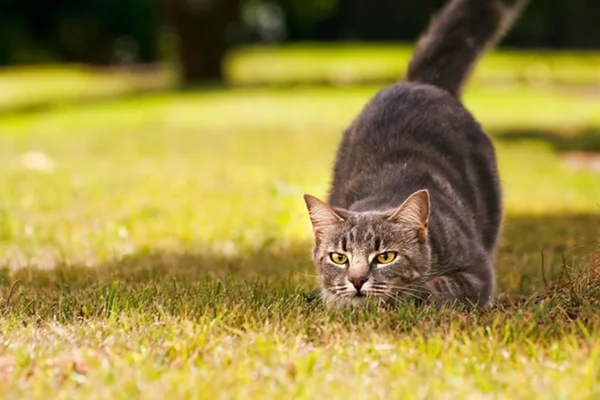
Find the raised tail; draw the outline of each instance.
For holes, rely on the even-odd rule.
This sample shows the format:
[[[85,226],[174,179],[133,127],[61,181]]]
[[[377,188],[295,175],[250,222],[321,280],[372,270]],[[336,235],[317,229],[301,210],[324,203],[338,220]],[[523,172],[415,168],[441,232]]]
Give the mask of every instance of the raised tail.
[[[418,41],[411,61],[409,65],[406,80],[429,84],[448,91],[456,97],[460,96],[462,88],[479,56],[489,47],[495,44],[509,29],[525,4],[527,0],[451,0],[431,22],[427,30]]]

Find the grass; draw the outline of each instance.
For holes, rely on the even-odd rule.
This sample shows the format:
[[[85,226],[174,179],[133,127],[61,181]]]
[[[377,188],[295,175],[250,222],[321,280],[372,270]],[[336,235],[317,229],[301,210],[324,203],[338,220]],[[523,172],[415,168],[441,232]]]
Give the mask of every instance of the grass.
[[[600,259],[596,253],[600,223],[600,180],[595,172],[570,169],[550,138],[583,132],[598,137],[600,99],[574,91],[547,88],[527,89],[509,86],[472,88],[465,100],[496,140],[508,214],[497,258],[499,306],[488,312],[465,313],[456,309],[419,309],[327,311],[315,297],[316,279],[310,259],[311,233],[301,194],[324,195],[340,131],[376,89],[372,87],[354,88],[250,89],[157,95],[0,118],[0,338],[0,398],[396,398],[596,398],[600,392]],[[535,128],[553,135],[514,137],[515,128],[528,133]]]
[[[226,72],[230,82],[239,85],[253,85],[258,84],[281,85],[316,83],[327,83],[341,86],[354,85],[367,82],[394,82],[404,75],[412,52],[412,46],[400,43],[382,44],[349,43],[332,45],[328,44],[300,43],[281,47],[244,47],[231,52],[226,65]],[[528,86],[563,85],[577,86],[596,85],[600,83],[600,55],[596,52],[572,51],[556,51],[540,49],[532,51],[521,51],[506,49],[495,50],[486,56],[476,69],[469,86],[475,87],[495,82],[502,84],[513,82]]]
[[[46,66],[18,66],[0,69],[0,111],[25,110],[31,110],[35,111],[50,106],[63,106],[84,101],[104,99],[157,90],[172,88],[176,82],[172,69],[160,65],[143,68],[92,68],[82,65],[48,65]]]
[[[227,84],[231,86],[264,86],[323,85],[341,87],[354,87],[363,85],[391,83],[403,76],[413,47],[402,43],[384,44],[365,44],[361,43],[329,44],[300,43],[276,47],[243,47],[231,50],[224,62],[224,73]],[[155,65],[151,67],[92,68],[79,65],[55,65],[40,67],[17,67],[0,69],[0,111],[28,110],[35,111],[48,107],[67,106],[83,102],[142,93],[152,91],[172,89],[176,84],[175,72],[172,65]],[[600,54],[596,52],[556,51],[539,49],[530,51],[496,50],[485,56],[474,72],[468,86],[478,90],[494,87],[498,90],[549,90],[558,87],[594,96],[600,83]]]

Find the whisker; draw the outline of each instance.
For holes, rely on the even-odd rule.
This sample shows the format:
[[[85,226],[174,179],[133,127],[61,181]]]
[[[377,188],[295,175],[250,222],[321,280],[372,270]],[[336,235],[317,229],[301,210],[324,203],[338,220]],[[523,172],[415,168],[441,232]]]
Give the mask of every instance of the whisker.
[[[424,299],[421,292],[415,292],[417,291],[412,292],[401,290],[403,289],[398,289],[396,293],[393,292],[389,290],[382,290],[376,289],[378,290],[371,290],[372,293],[376,294],[380,294],[385,296],[390,299],[395,300],[395,301],[400,300],[399,294],[405,295],[411,298],[415,298],[423,301]]]
[[[334,285],[327,287],[327,291],[328,290],[334,294],[338,293],[341,291],[347,290],[347,286],[343,284],[338,284],[340,285]]]
[[[410,297],[416,298],[420,300],[424,300],[423,295],[423,290],[419,288],[409,287],[391,287],[395,290]]]
[[[422,295],[421,293],[414,293],[404,292],[403,294],[410,298],[415,299],[422,301],[425,301],[425,299]]]
[[[446,275],[460,273],[465,272],[464,269],[458,268],[451,266],[431,271],[430,271],[424,275],[423,274],[423,278],[434,278]]]
[[[388,301],[390,300],[394,302],[394,303],[399,301],[400,300],[399,296],[396,295],[388,292],[382,292],[381,294],[386,297]]]
[[[420,294],[423,290],[417,287],[405,286],[386,285],[382,287],[375,287],[374,289],[384,290],[389,291],[390,289],[395,290],[402,291],[408,293]]]
[[[388,283],[381,283],[383,284],[373,285],[374,286],[388,288],[411,288],[415,286],[415,284],[408,284],[400,286]]]
[[[339,288],[343,288],[347,287],[347,285],[342,283],[343,284],[338,284],[332,285],[332,287]]]
[[[375,283],[371,286],[376,287],[399,287],[398,285],[394,285],[389,283]],[[401,287],[410,287],[415,285],[419,283],[418,282],[417,280],[413,281],[404,283]]]
[[[337,296],[338,295],[341,297],[349,297],[353,296],[355,292],[348,290],[343,290],[345,291],[341,291],[337,292]]]

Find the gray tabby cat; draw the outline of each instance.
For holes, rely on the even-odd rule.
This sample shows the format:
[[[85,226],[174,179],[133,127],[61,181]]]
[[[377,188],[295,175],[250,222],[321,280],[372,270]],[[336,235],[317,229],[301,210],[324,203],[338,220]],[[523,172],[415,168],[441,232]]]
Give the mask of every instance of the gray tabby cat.
[[[453,302],[482,307],[490,306],[494,289],[493,253],[502,223],[502,198],[493,145],[478,123],[460,102],[461,89],[476,60],[506,32],[526,1],[490,0],[451,0],[431,23],[427,32],[419,41],[408,69],[406,81],[382,90],[370,101],[346,131],[338,150],[328,204],[308,194],[304,196],[315,235],[313,258],[318,266],[323,298],[329,306],[360,305],[369,297],[382,303],[393,304],[410,299],[437,304]]]

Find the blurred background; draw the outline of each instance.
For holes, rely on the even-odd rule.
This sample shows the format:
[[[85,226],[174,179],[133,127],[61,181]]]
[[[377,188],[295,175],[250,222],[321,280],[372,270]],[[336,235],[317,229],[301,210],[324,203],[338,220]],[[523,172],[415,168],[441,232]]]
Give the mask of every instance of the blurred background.
[[[312,238],[301,194],[306,192],[323,197],[327,191],[333,157],[343,129],[374,93],[403,76],[415,41],[443,0],[5,0],[0,3],[0,180],[5,186],[0,209],[0,259],[11,265],[51,266],[68,261],[72,265],[93,265],[126,255],[139,256],[150,249],[171,254],[202,253],[204,268],[215,274],[265,272],[289,276],[291,270],[312,270],[307,256]],[[500,253],[500,288],[526,291],[528,277],[539,277],[540,248],[549,249],[544,261],[548,272],[565,264],[564,252],[597,242],[600,191],[600,2],[596,0],[533,0],[499,48],[486,55],[478,65],[464,95],[464,101],[496,143],[505,193],[507,232]],[[221,257],[255,260],[244,269],[236,262],[215,263]],[[279,254],[268,263],[263,262],[265,251]]]
[[[206,82],[222,82],[230,85],[321,84],[350,84],[388,82],[401,76],[410,49],[397,43],[411,43],[427,24],[433,12],[443,4],[443,0],[98,0],[4,0],[0,5],[0,66],[36,65],[44,67],[62,65],[70,68],[57,68],[52,72],[78,74],[94,72],[98,74],[136,72],[139,78],[125,82],[114,81],[102,92],[167,87],[177,84],[191,85]],[[502,44],[513,49],[593,50],[600,48],[600,26],[595,18],[600,12],[600,3],[594,0],[546,0],[532,1],[521,20]],[[598,79],[598,57],[567,59],[553,57],[524,65],[512,65],[508,72],[496,64],[488,78],[523,78],[532,74],[534,79],[565,83],[595,83]],[[3,98],[9,96],[5,87]],[[81,91],[93,91],[89,86]]]

